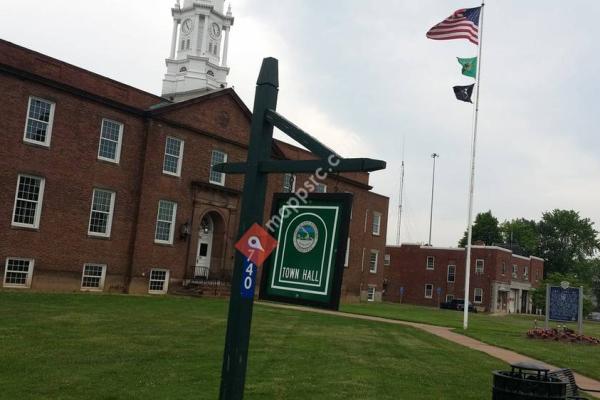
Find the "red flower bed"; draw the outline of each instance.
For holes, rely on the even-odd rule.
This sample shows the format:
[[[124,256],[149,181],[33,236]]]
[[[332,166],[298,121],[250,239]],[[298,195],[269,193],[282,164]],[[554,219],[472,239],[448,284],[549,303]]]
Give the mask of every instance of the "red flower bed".
[[[535,339],[542,339],[566,342],[575,343],[579,343],[596,345],[600,345],[600,338],[583,335],[578,335],[574,330],[566,328],[558,329],[554,328],[550,329],[535,328],[527,331],[527,337]]]

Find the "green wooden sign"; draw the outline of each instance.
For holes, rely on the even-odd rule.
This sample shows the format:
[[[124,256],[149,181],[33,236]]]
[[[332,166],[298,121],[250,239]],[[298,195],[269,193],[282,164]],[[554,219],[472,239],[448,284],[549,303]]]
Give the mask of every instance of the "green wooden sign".
[[[274,236],[279,244],[265,265],[262,275],[260,297],[262,299],[334,309],[338,310],[348,233],[352,194],[311,194],[302,203],[291,194],[276,194],[274,198],[273,217],[266,225],[274,230]]]

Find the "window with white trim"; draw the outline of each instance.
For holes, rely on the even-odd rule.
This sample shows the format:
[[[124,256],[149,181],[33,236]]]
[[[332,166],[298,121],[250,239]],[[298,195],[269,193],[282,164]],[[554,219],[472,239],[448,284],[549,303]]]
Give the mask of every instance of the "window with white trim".
[[[123,129],[123,124],[118,122],[107,119],[102,119],[101,130],[98,153],[98,159],[112,162],[119,163],[121,149]]]
[[[285,173],[283,179],[283,192],[286,193],[290,193],[294,191],[295,187],[295,176],[291,173]]]
[[[515,263],[512,268],[512,276],[513,278],[517,278],[518,274],[518,267]]]
[[[376,273],[377,271],[378,257],[379,251],[377,250],[371,250],[370,254],[369,265],[369,272],[372,273]]]
[[[88,231],[88,235],[106,237],[110,237],[112,225],[115,197],[115,192],[99,189],[94,189],[93,194],[89,225]]]
[[[349,265],[349,261],[350,243],[350,237],[348,237],[347,240],[347,246],[346,250],[345,255],[344,267],[348,267]]]
[[[367,290],[367,301],[372,302],[375,300],[375,294],[376,288],[373,286],[369,286]]]
[[[316,183],[314,192],[317,193],[326,193],[327,191],[327,185],[320,183]]]
[[[214,165],[227,162],[227,154],[221,151],[213,150],[211,153],[211,161],[210,168],[211,166],[210,173],[209,182],[215,184],[223,186],[225,183],[225,173],[217,172],[213,170]]]
[[[476,259],[475,272],[477,274],[482,274],[484,271],[484,260],[482,259]]]
[[[163,269],[152,269],[150,273],[149,286],[149,294],[163,294],[168,292],[169,277],[170,275],[169,270]]]
[[[372,229],[372,234],[374,235],[378,235],[380,234],[381,220],[381,213],[375,212],[373,212]]]
[[[433,296],[433,284],[426,284],[425,287],[425,298],[427,298],[431,299]]]
[[[447,294],[445,298],[445,301],[448,302],[452,301],[454,299],[454,295],[450,294]]]
[[[176,219],[177,203],[160,199],[158,206],[157,220],[155,234],[155,242],[158,243],[173,244],[174,228]]]
[[[12,221],[11,226],[38,228],[40,220],[45,182],[45,179],[40,177],[19,174],[16,189]]]
[[[435,261],[435,257],[433,256],[428,256],[427,258],[426,265],[426,269],[428,270],[432,270],[434,269]]]
[[[524,280],[528,280],[529,278],[528,279],[529,271],[529,266],[524,266],[523,274],[523,278]]]
[[[502,265],[501,274],[504,275],[506,274],[506,264],[503,260]]]
[[[384,254],[384,266],[389,266],[391,263],[391,255],[389,254]]]
[[[165,152],[163,166],[163,173],[170,175],[177,176],[181,176],[181,171],[183,155],[184,145],[184,141],[180,139],[173,137],[167,136],[165,144]]]
[[[24,134],[24,141],[26,142],[49,146],[50,144],[55,104],[54,102],[31,96],[29,100],[27,115],[27,119]]]
[[[483,289],[481,288],[474,288],[474,303],[475,303],[479,304],[483,302]]]
[[[102,291],[104,286],[105,277],[106,271],[106,265],[102,264],[97,264],[85,263],[83,269],[81,285],[81,290],[88,290],[90,291],[95,290]]]
[[[448,265],[447,278],[447,282],[454,283],[455,281],[456,270],[456,266],[454,265]]]
[[[25,288],[30,288],[34,265],[34,259],[18,258],[6,258],[5,269],[3,284],[4,287]]]

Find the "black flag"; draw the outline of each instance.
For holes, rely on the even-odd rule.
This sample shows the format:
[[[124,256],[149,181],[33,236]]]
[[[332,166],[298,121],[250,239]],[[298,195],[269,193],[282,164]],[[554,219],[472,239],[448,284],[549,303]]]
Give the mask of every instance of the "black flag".
[[[453,88],[455,95],[457,99],[462,101],[472,103],[471,98],[474,86],[474,84],[470,84],[472,85],[464,86],[454,86]]]

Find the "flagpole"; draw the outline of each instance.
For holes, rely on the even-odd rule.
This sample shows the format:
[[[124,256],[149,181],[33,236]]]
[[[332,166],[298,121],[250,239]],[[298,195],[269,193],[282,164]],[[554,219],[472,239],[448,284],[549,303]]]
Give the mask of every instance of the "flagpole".
[[[401,230],[402,214],[403,200],[404,178],[404,164],[405,136],[403,136],[402,153],[401,173],[400,182],[399,195],[398,216],[397,227],[396,244],[401,246]]]
[[[434,153],[430,156],[433,158],[433,165],[432,182],[431,201],[430,214],[429,233],[428,246],[432,245],[431,241],[432,231],[432,222],[433,202],[434,196],[435,174],[435,159],[440,156],[438,155],[440,154]]]
[[[481,56],[483,37],[484,2],[482,0],[479,27],[479,39],[477,65],[476,84],[476,89],[475,114],[473,123],[471,155],[470,172],[469,196],[468,205],[468,228],[466,256],[464,308],[463,329],[468,329],[468,320],[470,288],[471,255],[473,200],[475,172],[476,147],[478,122],[479,100],[480,88],[481,66],[482,63]]]
[[[401,227],[402,217],[403,197],[404,175],[404,160],[402,160],[401,167],[401,172],[400,183],[399,194],[398,217],[397,227],[396,244],[399,245],[401,244]]]

